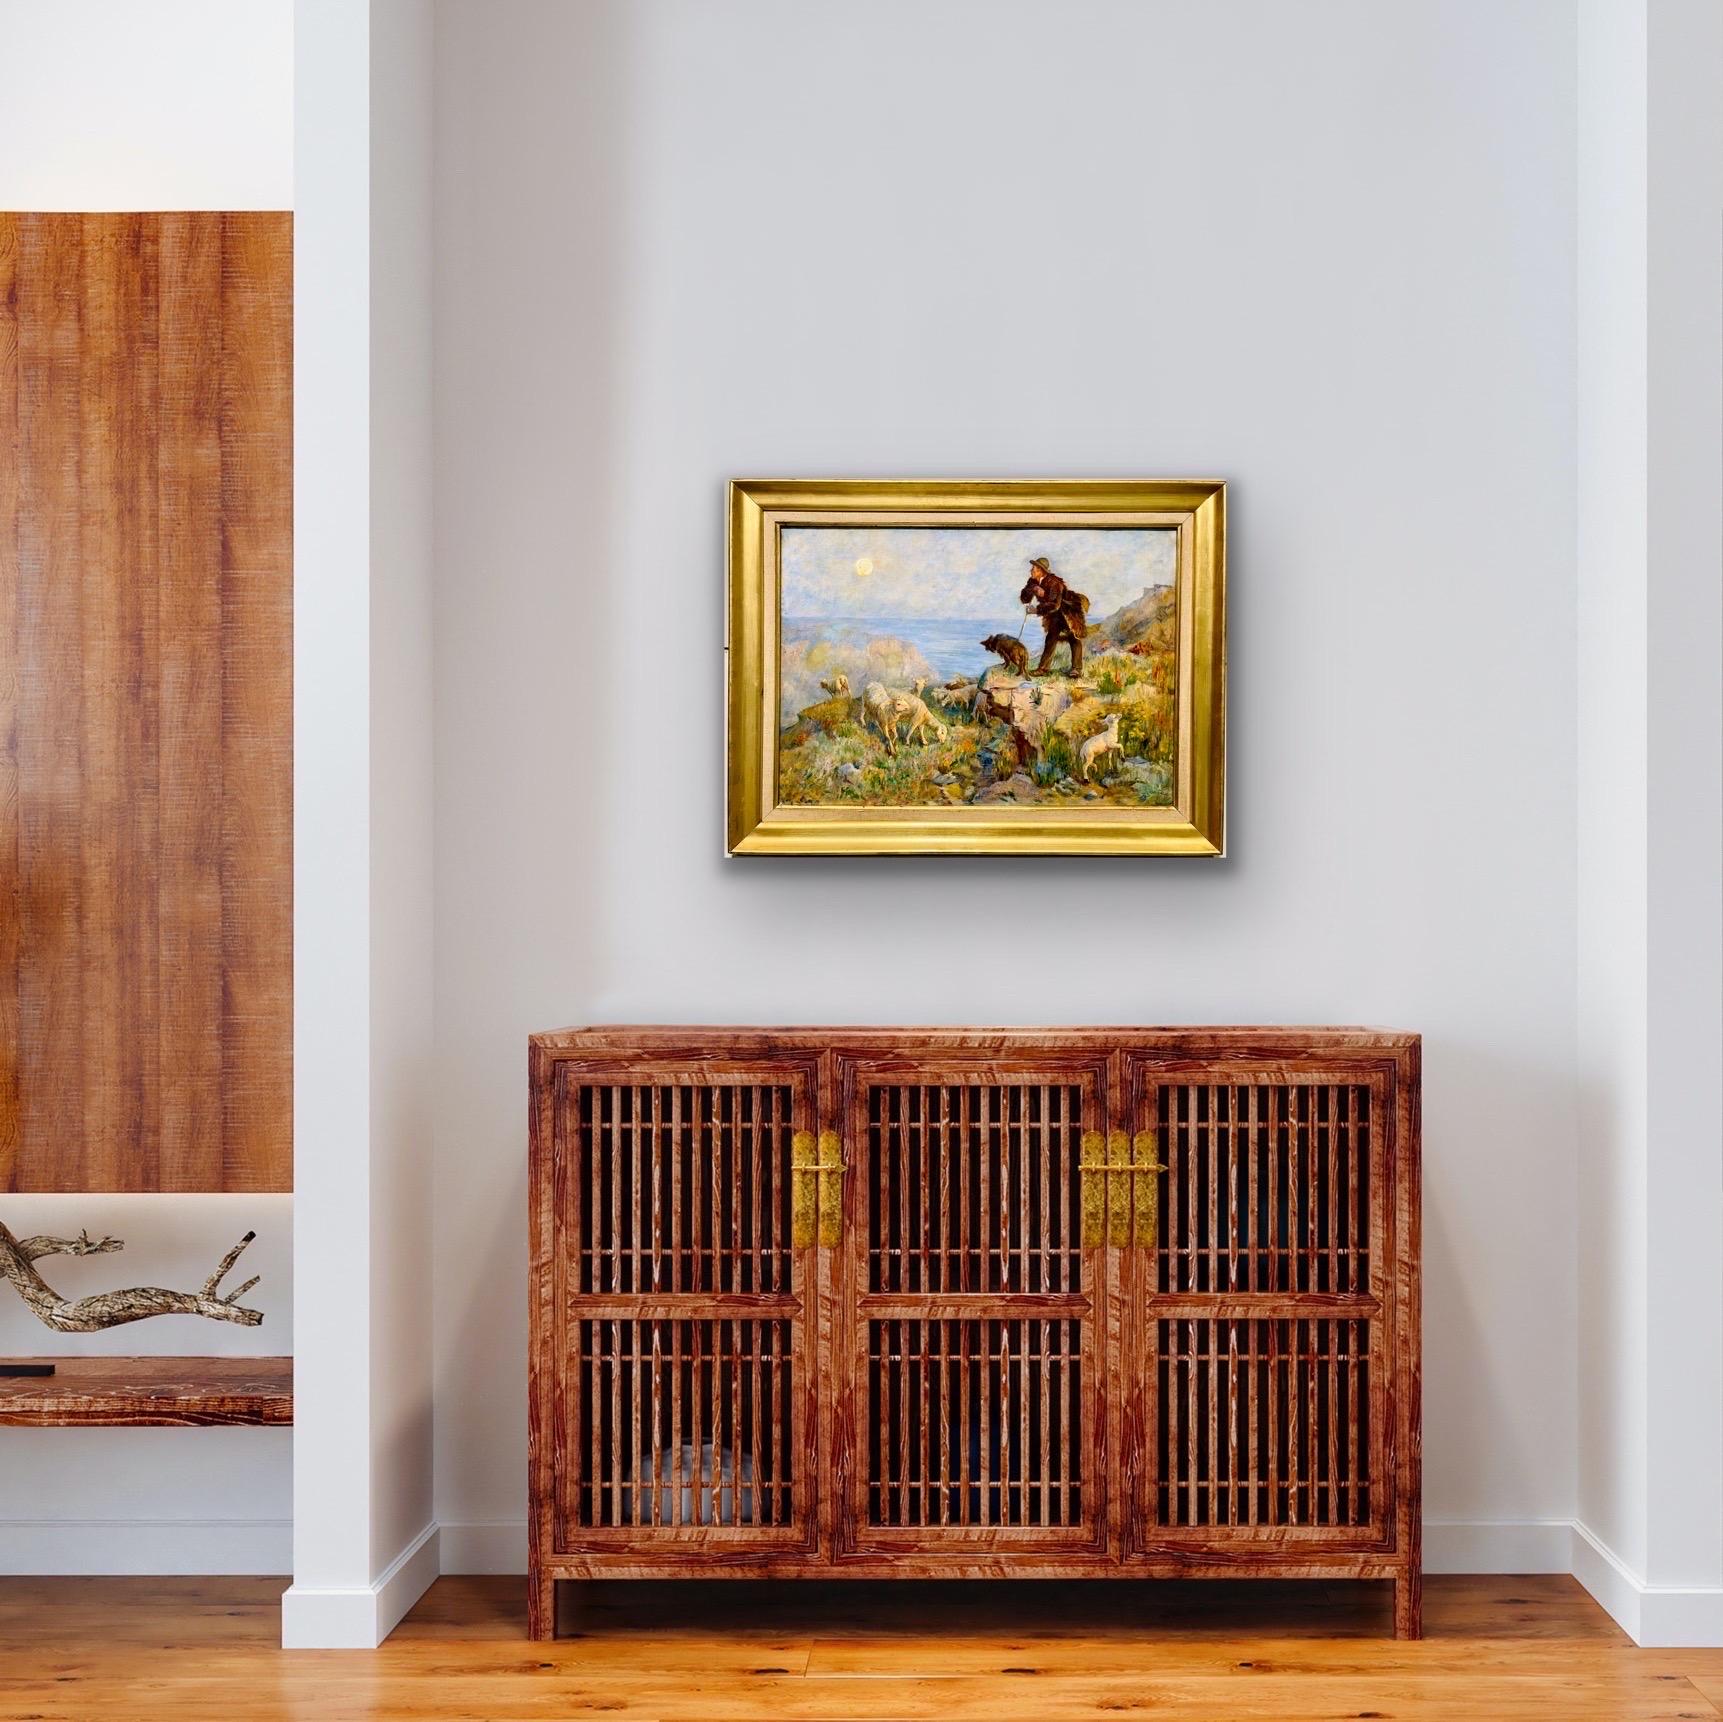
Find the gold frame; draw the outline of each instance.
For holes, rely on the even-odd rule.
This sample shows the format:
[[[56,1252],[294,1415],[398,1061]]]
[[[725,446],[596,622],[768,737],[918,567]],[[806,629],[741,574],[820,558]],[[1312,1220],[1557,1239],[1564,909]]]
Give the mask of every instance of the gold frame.
[[[726,653],[727,855],[872,854],[1161,854],[1217,856],[1224,852],[1225,708],[1225,485],[1206,481],[1007,481],[736,480],[729,483]],[[1177,529],[1179,755],[1174,804],[1168,808],[851,808],[778,805],[779,532],[785,524],[974,525],[1147,525]]]

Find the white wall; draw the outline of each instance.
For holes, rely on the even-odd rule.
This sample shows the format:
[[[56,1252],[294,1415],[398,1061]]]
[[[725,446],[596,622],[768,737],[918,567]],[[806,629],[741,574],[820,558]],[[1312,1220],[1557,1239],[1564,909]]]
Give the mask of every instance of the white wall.
[[[1367,1021],[1423,1030],[1426,1039],[1426,1453],[1432,1560],[1473,1564],[1506,1535],[1547,1556],[1539,1524],[1571,1516],[1575,1481],[1575,22],[1565,3],[1082,4],[620,0],[443,0],[438,16],[436,844],[438,1510],[446,1569],[520,1564],[524,1491],[524,1036],[574,1020]],[[1231,480],[1231,858],[1221,864],[721,861],[722,483],[731,474],[1218,474]],[[1051,949],[1022,905],[1040,887],[1077,894],[1087,930]]]
[[[292,205],[292,8],[290,0],[60,0],[0,0],[0,202],[14,210],[278,209]]]
[[[292,11],[288,0],[153,0],[147,7],[116,0],[0,0],[0,207],[18,209],[284,208],[292,204]],[[290,1436],[284,1431],[8,1431],[0,1473],[0,1572],[281,1572],[288,1563],[291,1506]],[[264,1276],[248,1301],[266,1314],[262,1328],[248,1329],[174,1317],[87,1337],[49,1335],[9,1293],[0,1293],[0,1354],[53,1352],[275,1354],[292,1351],[291,1197],[32,1196],[3,1198],[8,1223],[26,1232],[108,1232],[126,1239],[123,1256],[51,1264],[56,1286],[88,1293],[123,1283],[200,1284],[228,1247],[249,1228],[260,1234],[246,1257],[246,1272]]]

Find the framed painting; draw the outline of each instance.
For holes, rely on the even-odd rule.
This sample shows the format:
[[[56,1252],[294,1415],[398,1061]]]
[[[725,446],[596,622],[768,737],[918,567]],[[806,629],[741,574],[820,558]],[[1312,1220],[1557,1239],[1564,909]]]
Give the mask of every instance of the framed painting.
[[[728,854],[1222,854],[1224,846],[1225,719],[1225,486],[1217,482],[1100,481],[978,482],[788,480],[732,482],[729,493],[727,668]]]

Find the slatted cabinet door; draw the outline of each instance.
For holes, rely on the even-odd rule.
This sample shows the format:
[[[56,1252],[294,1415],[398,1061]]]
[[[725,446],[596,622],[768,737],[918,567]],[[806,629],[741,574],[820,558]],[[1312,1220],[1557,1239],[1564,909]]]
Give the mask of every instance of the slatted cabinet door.
[[[1006,1554],[1014,1571],[1106,1558],[1103,1242],[1083,1237],[1082,1138],[1103,1125],[1106,1060],[991,1062],[932,1053],[909,1062],[838,1059],[845,1151],[850,1161],[834,1349],[847,1364],[834,1457],[838,1560],[890,1560],[898,1572],[982,1570]]]
[[[816,1061],[810,1057],[735,1063],[709,1058],[558,1062],[548,1090],[554,1244],[547,1255],[555,1361],[534,1388],[551,1396],[554,1542],[557,1556],[619,1556],[648,1573],[655,1559],[750,1565],[812,1548],[816,1524],[811,1456],[817,1443],[811,1235],[794,1214],[799,1165],[808,1164],[815,1138]]]
[[[1394,1073],[1392,1062],[1183,1063],[1148,1057],[1126,1060],[1134,1155],[1154,1170],[1156,1210],[1120,1263],[1125,1361],[1126,1561],[1226,1561],[1363,1555],[1392,1549],[1396,1526],[1392,1344],[1395,1252]]]

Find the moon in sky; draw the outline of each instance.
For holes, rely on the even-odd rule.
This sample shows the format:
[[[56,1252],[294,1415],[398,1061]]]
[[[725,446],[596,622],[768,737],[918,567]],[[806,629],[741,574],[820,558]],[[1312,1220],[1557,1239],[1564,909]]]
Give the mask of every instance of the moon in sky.
[[[870,576],[873,571],[874,565],[870,558],[862,557],[855,562],[854,570],[857,577],[864,578]]]

